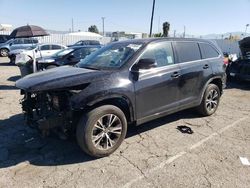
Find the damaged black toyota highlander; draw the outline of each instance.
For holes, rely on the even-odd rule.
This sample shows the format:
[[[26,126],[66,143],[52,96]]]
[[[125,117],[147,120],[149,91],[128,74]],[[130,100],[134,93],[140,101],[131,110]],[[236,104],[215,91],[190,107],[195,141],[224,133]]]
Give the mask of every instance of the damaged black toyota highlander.
[[[150,39],[132,40],[112,43],[93,53],[79,63],[75,67],[65,66],[29,75],[17,81],[16,85],[24,96],[21,102],[28,124],[39,128],[44,134],[48,134],[50,130],[59,130],[66,135],[72,132],[76,133],[77,140],[81,148],[90,155],[98,157],[109,155],[117,149],[125,138],[127,130],[127,125],[137,125],[187,108],[196,107],[202,115],[212,115],[217,109],[224,85],[225,73],[221,51],[211,42],[198,39],[163,39]]]

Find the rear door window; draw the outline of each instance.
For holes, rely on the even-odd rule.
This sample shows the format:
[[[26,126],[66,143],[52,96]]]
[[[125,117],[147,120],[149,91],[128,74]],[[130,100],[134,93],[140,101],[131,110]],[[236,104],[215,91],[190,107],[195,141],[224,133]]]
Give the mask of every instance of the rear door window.
[[[37,43],[40,42],[36,39],[32,39],[32,43]]]
[[[24,39],[24,44],[32,44],[32,39]]]
[[[193,42],[176,42],[175,45],[178,57],[180,63],[192,61],[200,60],[201,58],[200,50],[198,44],[199,43]]]
[[[41,52],[42,51],[46,50],[50,50],[50,45],[44,45],[40,47]]]
[[[57,50],[62,49],[62,46],[58,45],[52,45],[52,50]]]
[[[218,51],[213,47],[209,44],[203,43],[199,43],[199,44],[201,51],[202,55],[202,59],[213,58],[218,57],[219,55]]]
[[[157,65],[157,67],[161,67],[169,65],[174,64],[174,57],[171,42],[159,42],[157,43],[149,44],[146,50],[143,54],[140,59],[154,59]]]
[[[13,44],[23,44],[23,39],[15,39],[13,42]]]

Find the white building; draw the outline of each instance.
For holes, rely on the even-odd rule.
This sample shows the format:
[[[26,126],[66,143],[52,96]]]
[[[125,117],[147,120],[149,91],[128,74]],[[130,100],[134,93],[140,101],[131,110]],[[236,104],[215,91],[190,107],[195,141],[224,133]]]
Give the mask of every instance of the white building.
[[[9,24],[0,24],[0,31],[8,31],[12,30],[13,26]]]

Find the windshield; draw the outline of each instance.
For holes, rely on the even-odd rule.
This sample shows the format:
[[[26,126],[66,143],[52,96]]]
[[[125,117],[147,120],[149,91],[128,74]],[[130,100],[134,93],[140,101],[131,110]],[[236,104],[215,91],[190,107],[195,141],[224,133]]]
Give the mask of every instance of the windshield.
[[[140,43],[112,43],[91,54],[84,59],[79,62],[76,66],[82,68],[104,69],[109,69],[118,68],[125,64],[129,58],[133,56],[142,46],[142,44]]]
[[[61,57],[67,54],[68,54],[74,50],[75,49],[72,48],[68,49],[64,49],[59,51],[52,56],[54,57]]]

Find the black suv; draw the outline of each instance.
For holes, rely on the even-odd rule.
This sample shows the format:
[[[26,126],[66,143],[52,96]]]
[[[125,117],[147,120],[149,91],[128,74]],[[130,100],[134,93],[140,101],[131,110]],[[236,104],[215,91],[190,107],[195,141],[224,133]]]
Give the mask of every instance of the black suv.
[[[27,118],[28,124],[37,126],[44,134],[48,134],[50,129],[61,131],[67,135],[71,132],[76,132],[77,141],[82,149],[90,155],[97,157],[107,156],[116,150],[125,138],[127,130],[127,125],[136,125],[188,108],[196,107],[200,113],[206,116],[213,114],[217,109],[224,86],[225,72],[222,53],[214,44],[208,41],[199,39],[185,39],[162,38],[158,39],[150,39],[132,40],[112,43],[96,51],[77,64],[75,67],[65,66],[29,75],[16,82],[16,86],[20,89],[25,96],[22,102],[22,106]]]

